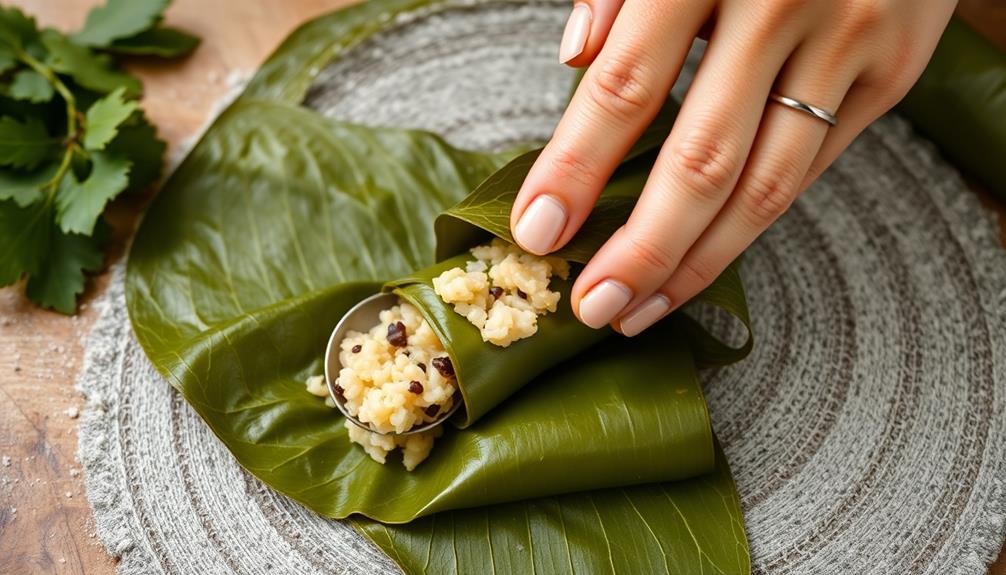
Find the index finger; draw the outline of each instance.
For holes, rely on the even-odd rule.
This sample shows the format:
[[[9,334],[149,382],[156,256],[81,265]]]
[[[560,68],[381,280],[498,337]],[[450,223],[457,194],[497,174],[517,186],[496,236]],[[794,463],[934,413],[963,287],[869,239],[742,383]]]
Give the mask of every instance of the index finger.
[[[679,72],[694,38],[712,11],[713,1],[627,0],[617,17],[605,45],[579,85],[553,136],[529,172],[515,201],[511,214],[511,228],[516,242],[530,253],[545,254],[559,248],[569,241],[586,219],[605,184],[635,141],[658,112]]]

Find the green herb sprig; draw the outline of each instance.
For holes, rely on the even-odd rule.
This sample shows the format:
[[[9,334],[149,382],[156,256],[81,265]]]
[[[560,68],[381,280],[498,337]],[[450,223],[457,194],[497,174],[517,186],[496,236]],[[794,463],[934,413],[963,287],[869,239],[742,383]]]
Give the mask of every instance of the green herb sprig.
[[[101,270],[108,226],[101,217],[107,204],[119,194],[143,190],[160,178],[165,146],[137,103],[143,89],[139,80],[118,67],[115,57],[140,55],[170,58],[186,55],[199,44],[198,38],[162,25],[162,15],[171,0],[110,0],[90,11],[82,29],[69,35],[53,29],[39,29],[35,20],[16,8],[0,8],[0,286],[10,285],[27,276],[26,295],[37,305],[71,315],[76,310],[76,298],[84,289],[86,273]]]

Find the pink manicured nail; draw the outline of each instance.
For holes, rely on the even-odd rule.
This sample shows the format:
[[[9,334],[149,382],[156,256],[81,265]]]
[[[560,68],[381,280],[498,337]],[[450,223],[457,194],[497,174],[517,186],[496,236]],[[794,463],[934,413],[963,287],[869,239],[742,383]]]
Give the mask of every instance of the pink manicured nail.
[[[540,195],[528,207],[522,215],[514,229],[514,237],[518,244],[526,250],[535,254],[542,255],[549,253],[565,226],[566,220],[566,211],[563,205],[554,197],[547,195]]]
[[[604,280],[591,289],[580,301],[579,314],[581,321],[588,326],[597,329],[609,323],[617,316],[633,297],[631,290],[623,284],[614,280]]]
[[[567,21],[560,46],[559,55],[560,63],[564,64],[582,53],[590,31],[592,16],[590,7],[583,3],[576,3]]]
[[[619,325],[623,334],[629,337],[637,335],[666,315],[671,308],[671,302],[667,297],[661,294],[656,294],[646,300],[620,320]]]

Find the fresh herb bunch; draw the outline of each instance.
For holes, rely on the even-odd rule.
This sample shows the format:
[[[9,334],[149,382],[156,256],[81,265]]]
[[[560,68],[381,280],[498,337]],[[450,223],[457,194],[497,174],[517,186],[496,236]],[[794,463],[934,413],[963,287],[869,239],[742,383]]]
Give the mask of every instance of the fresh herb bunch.
[[[83,29],[68,35],[53,29],[39,29],[34,19],[15,8],[0,8],[0,287],[12,284],[27,276],[26,295],[38,305],[72,315],[76,309],[76,297],[84,290],[85,272],[97,272],[103,264],[102,246],[108,227],[101,217],[107,203],[123,192],[141,191],[160,178],[165,145],[137,105],[143,89],[139,80],[120,69],[113,56],[132,55],[179,57],[192,51],[200,40],[183,32],[161,25],[162,15],[170,0],[110,0],[88,13]]]

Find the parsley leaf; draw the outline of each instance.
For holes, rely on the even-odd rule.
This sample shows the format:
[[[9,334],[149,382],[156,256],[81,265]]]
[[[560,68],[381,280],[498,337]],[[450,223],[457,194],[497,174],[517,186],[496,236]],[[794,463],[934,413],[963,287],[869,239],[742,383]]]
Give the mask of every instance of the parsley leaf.
[[[31,17],[26,15],[17,8],[6,8],[0,7],[0,44],[4,44],[13,52],[22,49],[38,37],[38,29],[35,20]]]
[[[17,170],[0,170],[0,201],[12,199],[21,207],[25,207],[43,198],[43,186],[50,182],[55,176],[59,167],[58,163],[53,163],[47,166],[28,172]]]
[[[54,94],[54,88],[45,77],[34,70],[26,69],[17,73],[9,88],[9,92],[12,97],[19,100],[25,100],[35,103],[42,103],[50,101]]]
[[[116,69],[110,57],[92,52],[89,48],[72,42],[68,37],[53,30],[45,30],[42,35],[42,41],[48,52],[47,64],[55,71],[69,76],[82,87],[104,93],[110,92],[120,87],[124,87],[129,97],[138,97],[142,92],[142,86],[138,79]]]
[[[8,46],[0,43],[0,74],[1,74],[15,67],[17,62],[13,50]]]
[[[115,53],[133,55],[149,55],[169,58],[182,56],[194,50],[200,42],[199,38],[193,36],[174,28],[159,26],[130,37],[117,40],[102,49]]]
[[[11,117],[0,117],[0,165],[7,165],[16,167],[31,168],[37,165],[52,154],[58,141],[48,134],[42,121],[34,117],[29,117],[23,122]]]
[[[0,286],[10,285],[18,281],[22,276],[36,273],[41,267],[47,253],[49,240],[49,229],[51,225],[51,208],[47,203],[41,202],[25,207],[20,207],[11,200],[0,201],[0,243],[3,247],[0,251]]]
[[[61,230],[67,233],[78,233],[91,234],[97,221],[108,202],[124,190],[128,184],[128,176],[131,164],[130,160],[100,152],[95,152],[91,155],[93,164],[90,175],[82,182],[78,182],[74,173],[69,172],[64,176],[56,193],[57,214],[56,219]]]
[[[160,26],[162,14],[171,0],[105,0],[105,4],[91,11],[82,30],[71,36],[53,29],[40,30],[35,20],[17,8],[0,7],[0,285],[9,285],[27,276],[26,293],[35,304],[73,314],[77,295],[83,291],[87,273],[101,268],[105,227],[102,215],[108,203],[124,191],[141,190],[160,179],[166,145],[138,106],[143,87],[137,78],[120,69],[112,54],[150,55],[171,57],[190,53],[200,40],[174,28]]]
[[[141,112],[137,112],[119,127],[118,133],[105,150],[110,154],[130,158],[133,162],[129,175],[128,192],[138,192],[157,181],[161,175],[166,144],[163,140],[158,139],[156,129]]]
[[[131,115],[138,105],[135,101],[123,101],[125,89],[121,87],[110,94],[92,104],[86,113],[85,120],[86,131],[83,140],[84,147],[89,150],[101,150],[116,136],[118,126]]]
[[[157,23],[170,0],[109,0],[105,5],[96,7],[89,12],[83,29],[74,35],[74,40],[82,44],[98,47],[106,46],[118,39],[131,37],[148,29]]]
[[[73,314],[76,310],[76,296],[83,292],[85,284],[85,272],[95,272],[101,269],[103,262],[103,254],[100,248],[102,233],[93,237],[86,235],[64,233],[56,226],[50,223],[49,247],[44,264],[37,273],[29,278],[26,288],[26,293],[31,300],[43,308],[51,308],[66,314]]]

